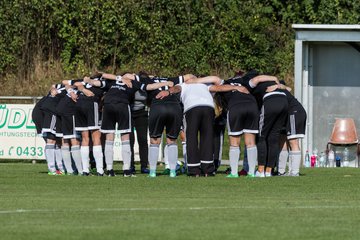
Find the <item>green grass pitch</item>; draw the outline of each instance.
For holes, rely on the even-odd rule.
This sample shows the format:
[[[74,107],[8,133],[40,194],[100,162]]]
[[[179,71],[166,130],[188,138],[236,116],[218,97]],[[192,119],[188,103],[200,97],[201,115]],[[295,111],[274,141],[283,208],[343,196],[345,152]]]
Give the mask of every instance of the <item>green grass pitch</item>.
[[[248,179],[244,177],[237,179],[227,179],[223,173],[211,178],[192,178],[182,175],[174,179],[162,175],[152,180],[141,173],[135,178],[126,178],[119,176],[113,177],[47,176],[45,164],[11,163],[0,163],[0,239],[138,239],[284,239],[360,239],[360,171],[355,168],[346,168],[302,169],[302,177],[276,177],[260,179]],[[115,165],[118,174],[121,165]]]

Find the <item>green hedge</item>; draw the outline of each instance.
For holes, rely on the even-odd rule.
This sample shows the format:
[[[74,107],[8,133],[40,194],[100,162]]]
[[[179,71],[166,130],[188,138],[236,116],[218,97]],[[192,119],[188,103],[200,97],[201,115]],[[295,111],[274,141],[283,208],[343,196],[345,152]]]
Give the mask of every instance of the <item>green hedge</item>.
[[[294,32],[291,28],[291,23],[354,24],[360,23],[360,1],[346,0],[221,0],[173,0],[1,0],[0,5],[0,81],[1,85],[18,83],[8,79],[17,79],[32,84],[41,79],[41,86],[60,80],[53,76],[80,76],[97,69],[113,72],[145,70],[153,74],[172,75],[181,73],[216,74],[226,77],[232,75],[234,70],[255,68],[263,72],[275,74],[291,81],[293,73]],[[2,88],[0,95],[6,95],[7,88]],[[36,90],[43,88],[34,88],[31,92],[41,94]],[[40,69],[44,74],[39,74]]]

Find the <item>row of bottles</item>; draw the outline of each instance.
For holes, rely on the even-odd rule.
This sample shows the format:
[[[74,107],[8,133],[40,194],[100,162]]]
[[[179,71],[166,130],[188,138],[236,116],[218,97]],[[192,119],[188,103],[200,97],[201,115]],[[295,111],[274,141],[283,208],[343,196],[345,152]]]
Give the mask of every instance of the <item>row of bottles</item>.
[[[317,150],[316,147],[311,155],[310,156],[309,151],[306,151],[304,164],[305,162],[305,167],[313,167],[311,168],[318,167],[348,167],[349,165],[349,151],[347,147],[345,147],[342,153],[342,160],[340,155],[335,155],[335,153],[331,148],[327,155],[323,152],[322,151],[319,155]]]

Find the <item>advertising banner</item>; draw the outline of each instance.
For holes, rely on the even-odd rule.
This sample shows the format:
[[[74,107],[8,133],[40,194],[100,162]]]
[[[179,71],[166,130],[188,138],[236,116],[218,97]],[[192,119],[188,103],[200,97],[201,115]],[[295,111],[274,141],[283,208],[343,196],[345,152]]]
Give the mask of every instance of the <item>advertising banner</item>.
[[[41,137],[37,136],[34,123],[32,122],[31,115],[34,104],[0,104],[0,159],[45,159],[44,150],[45,142]]]
[[[17,159],[30,160],[34,159],[36,160],[45,159],[44,146],[45,148],[45,142],[42,137],[37,135],[35,126],[32,120],[32,111],[35,105],[31,104],[0,104],[0,159]],[[118,132],[115,136],[114,147],[114,160],[118,161],[122,160],[121,151],[121,144],[120,135]],[[137,140],[135,135],[134,153],[135,161],[139,161],[139,156]]]

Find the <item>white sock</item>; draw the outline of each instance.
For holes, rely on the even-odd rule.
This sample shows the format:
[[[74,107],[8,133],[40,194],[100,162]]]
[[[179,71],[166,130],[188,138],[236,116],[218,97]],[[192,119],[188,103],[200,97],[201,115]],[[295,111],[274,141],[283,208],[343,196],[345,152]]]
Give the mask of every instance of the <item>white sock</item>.
[[[104,173],[103,164],[103,157],[102,146],[100,145],[95,145],[97,146],[93,146],[93,154],[96,164],[96,168],[98,173],[102,174]]]
[[[61,149],[58,145],[55,145],[55,158],[56,164],[58,168],[61,172],[65,172],[64,169],[62,154]]]
[[[286,165],[288,160],[289,154],[287,150],[282,150],[279,155],[278,170],[278,171],[280,174],[284,174],[286,170]],[[290,164],[289,165],[290,167]]]
[[[130,169],[131,157],[130,141],[129,140],[127,141],[122,141],[122,152],[123,166],[123,170],[128,170]]]
[[[167,153],[169,165],[170,170],[175,170],[176,168],[177,161],[178,157],[178,147],[176,143],[172,144],[168,144],[166,149],[168,153]]]
[[[45,147],[45,154],[48,167],[48,171],[53,172],[57,171],[56,170],[55,165],[55,144],[51,144],[47,143]]]
[[[71,146],[71,155],[73,159],[78,172],[78,174],[82,174],[83,172],[82,162],[81,157],[80,146],[78,145],[73,145],[75,146]]]
[[[150,170],[156,171],[157,163],[159,155],[159,144],[150,144],[149,149],[149,154],[148,158],[149,160]]]
[[[63,146],[61,147],[62,157],[65,165],[66,171],[67,173],[72,174],[74,171],[72,167],[72,165],[70,149],[68,146]]]
[[[81,158],[82,162],[83,172],[89,173],[89,146],[81,146],[81,150],[80,148],[81,154]]]
[[[109,170],[113,169],[113,157],[114,153],[113,149],[114,141],[112,141],[106,140],[105,145],[105,160],[107,167],[106,165],[107,170]]]
[[[238,174],[238,167],[240,152],[240,147],[230,146],[229,154],[229,158],[231,170],[231,174],[234,175]]]
[[[290,151],[289,158],[291,158],[291,173],[292,175],[296,175],[300,173],[299,172],[301,161],[301,151]]]
[[[186,168],[187,165],[187,157],[186,146],[186,142],[182,142],[182,146],[183,154],[184,164]]]
[[[251,147],[247,147],[246,149],[247,153],[248,164],[249,168],[248,174],[255,174],[255,168],[257,164],[257,147],[255,146]]]
[[[165,168],[168,169],[170,168],[168,158],[168,148],[167,150],[168,146],[169,145],[165,145],[164,150],[164,158]]]

